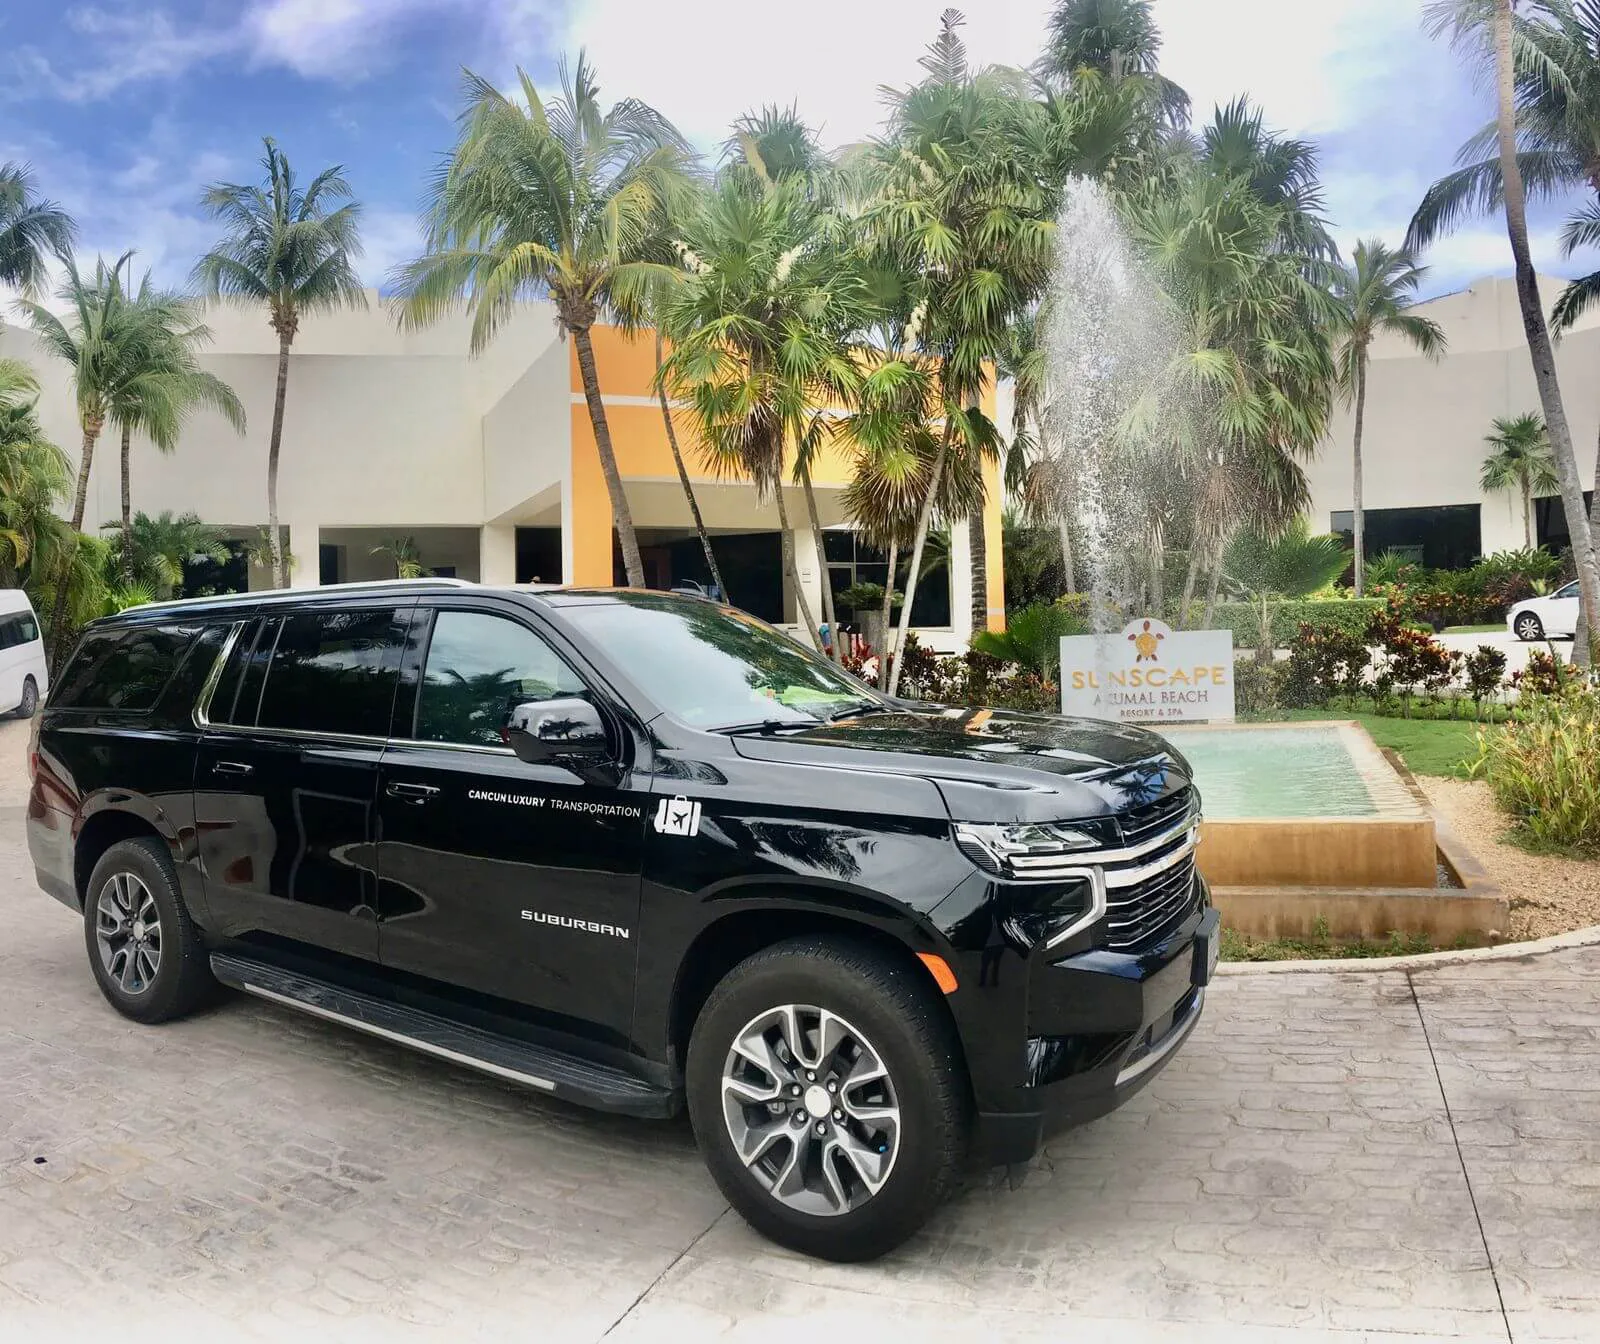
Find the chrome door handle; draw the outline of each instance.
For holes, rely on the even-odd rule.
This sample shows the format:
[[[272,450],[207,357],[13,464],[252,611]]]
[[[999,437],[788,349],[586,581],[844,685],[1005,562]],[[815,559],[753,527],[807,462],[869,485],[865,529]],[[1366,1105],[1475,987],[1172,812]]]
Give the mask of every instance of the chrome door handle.
[[[212,765],[212,773],[219,774],[241,776],[246,776],[253,773],[253,766],[247,763],[219,760]]]
[[[439,794],[439,788],[429,785],[404,782],[394,782],[389,785],[387,791],[390,795],[408,802],[421,803]]]

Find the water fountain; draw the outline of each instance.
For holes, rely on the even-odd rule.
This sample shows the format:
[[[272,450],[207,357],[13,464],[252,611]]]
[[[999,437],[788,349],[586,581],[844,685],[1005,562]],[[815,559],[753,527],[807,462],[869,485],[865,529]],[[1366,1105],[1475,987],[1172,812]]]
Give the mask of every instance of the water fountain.
[[[1382,937],[1391,929],[1428,934],[1442,943],[1505,929],[1505,898],[1443,830],[1420,794],[1357,723],[1195,727],[1171,732],[1175,747],[1188,754],[1208,812],[1199,860],[1229,925],[1260,937],[1305,936],[1323,920],[1334,935]],[[1197,410],[1176,391],[1177,328],[1168,303],[1098,183],[1074,180],[1060,218],[1055,274],[1044,316],[1046,449],[1086,563],[1092,627],[1098,637],[1120,629],[1134,613],[1137,591],[1129,579],[1129,557],[1148,534],[1157,492],[1168,508],[1186,489],[1172,474],[1170,447]],[[1102,652],[1099,684],[1111,684]]]

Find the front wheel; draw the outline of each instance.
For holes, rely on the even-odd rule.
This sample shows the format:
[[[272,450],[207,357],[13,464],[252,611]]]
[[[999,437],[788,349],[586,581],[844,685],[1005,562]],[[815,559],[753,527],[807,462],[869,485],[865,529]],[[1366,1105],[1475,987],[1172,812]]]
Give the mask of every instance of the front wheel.
[[[866,946],[828,938],[795,938],[763,950],[739,965],[717,986],[700,1014],[691,1040],[686,1079],[690,1114],[707,1165],[725,1196],[755,1229],[784,1246],[834,1261],[866,1261],[893,1249],[921,1227],[950,1190],[965,1154],[968,1125],[968,1089],[952,1027],[930,980],[917,969]]]
[[[1514,632],[1521,641],[1528,642],[1544,639],[1544,630],[1542,622],[1538,616],[1530,612],[1525,612],[1518,616],[1513,625]]]
[[[28,720],[32,718],[38,709],[39,697],[37,685],[33,677],[29,676],[25,679],[22,691],[22,698],[15,712],[15,718],[22,720]]]

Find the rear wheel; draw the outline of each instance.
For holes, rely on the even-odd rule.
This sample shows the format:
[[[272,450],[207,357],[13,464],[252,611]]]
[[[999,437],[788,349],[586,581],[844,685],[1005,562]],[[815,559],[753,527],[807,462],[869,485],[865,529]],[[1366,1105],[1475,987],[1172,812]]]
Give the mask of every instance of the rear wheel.
[[[1533,612],[1525,612],[1518,615],[1513,624],[1514,631],[1520,640],[1527,642],[1536,641],[1544,638],[1544,630],[1541,619]]]
[[[717,986],[700,1014],[690,1046],[687,1073],[688,1102],[697,1137],[712,1175],[732,1205],[759,1231],[778,1243],[838,1262],[872,1259],[894,1248],[922,1226],[952,1186],[967,1145],[967,1086],[951,1026],[926,977],[873,949],[839,939],[801,937],[765,949],[740,964]]]
[[[121,841],[107,849],[92,872],[85,897],[84,914],[86,943],[91,966],[103,994],[117,1011],[138,1022],[155,1023],[183,1016],[203,1002],[215,988],[206,951],[183,902],[171,861],[162,842],[153,837]]]
[[[25,680],[22,691],[22,698],[15,712],[16,718],[24,720],[31,719],[37,710],[39,698],[37,685],[33,677],[29,676]]]

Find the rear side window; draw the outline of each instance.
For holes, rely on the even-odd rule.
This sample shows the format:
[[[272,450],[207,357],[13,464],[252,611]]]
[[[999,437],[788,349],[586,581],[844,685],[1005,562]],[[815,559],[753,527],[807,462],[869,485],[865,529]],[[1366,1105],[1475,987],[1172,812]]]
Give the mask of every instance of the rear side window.
[[[94,632],[85,637],[51,694],[51,707],[145,712],[155,705],[202,626],[195,624],[173,624]]]
[[[261,727],[379,737],[387,737],[401,649],[409,623],[410,608],[370,608],[351,611],[319,611],[286,616],[276,634],[260,696],[256,724]],[[238,720],[247,723],[247,695],[241,693]],[[270,630],[257,641],[256,658],[262,657]],[[249,668],[241,691],[250,690]]]
[[[39,640],[39,627],[31,612],[13,612],[0,617],[0,650],[10,649]]]

